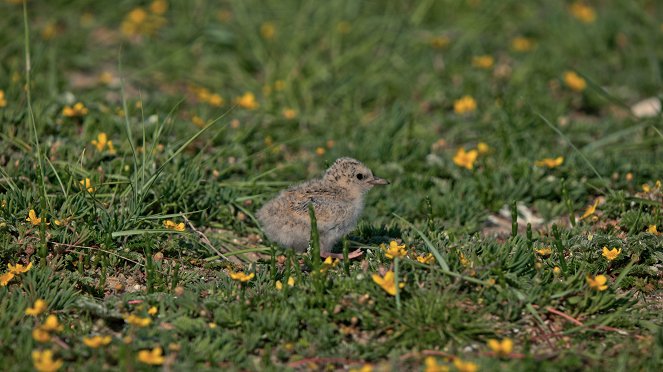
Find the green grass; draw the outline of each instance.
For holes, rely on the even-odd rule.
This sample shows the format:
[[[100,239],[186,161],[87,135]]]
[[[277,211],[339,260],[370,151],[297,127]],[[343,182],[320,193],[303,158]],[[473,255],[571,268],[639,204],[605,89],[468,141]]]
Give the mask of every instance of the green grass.
[[[591,1],[597,19],[585,24],[570,13],[571,2],[473,1],[223,1],[171,1],[162,15],[147,1],[28,2],[27,7],[0,1],[0,91],[0,187],[0,275],[11,264],[32,262],[34,267],[0,287],[0,370],[30,370],[33,350],[52,350],[66,370],[153,370],[136,358],[141,350],[162,347],[168,369],[344,369],[369,365],[397,370],[423,370],[427,355],[454,371],[453,361],[470,361],[483,370],[660,370],[663,366],[662,298],[663,240],[650,226],[662,231],[663,175],[663,122],[660,115],[637,117],[628,108],[645,98],[661,96],[663,55],[663,6],[655,1]],[[318,272],[315,260],[269,245],[252,215],[264,202],[288,185],[316,176],[341,155],[358,158],[392,185],[371,191],[359,226],[348,238],[349,249],[366,248],[364,258]],[[475,149],[480,142],[490,146],[468,170],[453,163],[458,148]],[[392,269],[403,287],[392,297],[371,279]],[[64,327],[42,344],[32,335],[54,313]],[[394,240],[406,245],[408,256],[392,261],[378,247]],[[513,339],[513,352],[500,358],[487,347],[488,339]],[[476,100],[476,111],[455,114],[454,102],[467,94]],[[566,71],[574,71],[587,82],[583,91],[573,91],[563,79]],[[92,335],[111,335],[111,344],[93,350],[82,342]],[[514,51],[511,40],[522,35],[535,43],[530,51]],[[38,298],[46,301],[48,309],[34,318],[24,313]],[[587,276],[606,275],[607,290],[591,289]],[[495,64],[486,70],[473,65],[473,58],[490,54]],[[534,165],[540,160],[562,156],[563,164],[552,168]],[[145,328],[126,323],[128,314],[152,320]],[[91,144],[103,131],[116,151]],[[229,271],[256,274],[246,283],[231,280]],[[602,256],[602,247],[622,249],[613,262]],[[88,111],[72,117],[64,114],[80,101]],[[436,260],[429,264],[418,263],[415,257],[431,253]],[[166,228],[166,219],[185,225],[182,232]],[[598,198],[595,213],[579,219]],[[25,221],[31,209],[42,222]],[[550,246],[549,255],[535,252]],[[253,92],[256,106],[245,95]]]

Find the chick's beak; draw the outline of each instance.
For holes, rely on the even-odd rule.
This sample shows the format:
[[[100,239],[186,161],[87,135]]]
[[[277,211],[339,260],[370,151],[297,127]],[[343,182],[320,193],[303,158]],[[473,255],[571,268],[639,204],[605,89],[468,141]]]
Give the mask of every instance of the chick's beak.
[[[371,179],[367,182],[372,185],[386,185],[391,183],[388,180],[373,176],[372,179]]]

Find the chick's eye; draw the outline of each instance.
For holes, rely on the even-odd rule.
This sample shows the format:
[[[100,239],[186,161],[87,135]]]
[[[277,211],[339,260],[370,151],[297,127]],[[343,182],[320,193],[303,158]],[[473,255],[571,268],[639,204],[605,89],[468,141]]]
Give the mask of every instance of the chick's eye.
[[[364,178],[363,174],[359,173],[356,175],[356,177],[358,180],[362,180]]]

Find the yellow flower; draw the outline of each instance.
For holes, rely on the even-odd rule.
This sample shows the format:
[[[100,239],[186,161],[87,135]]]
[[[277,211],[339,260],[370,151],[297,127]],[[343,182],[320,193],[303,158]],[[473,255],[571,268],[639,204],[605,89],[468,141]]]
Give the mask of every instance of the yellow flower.
[[[3,90],[0,90],[0,108],[2,108],[6,106],[7,104],[6,97],[5,99],[5,94]]]
[[[524,52],[532,50],[534,46],[534,43],[532,39],[520,36],[513,39],[512,39],[511,43],[511,47],[514,51],[519,52]]]
[[[289,277],[287,282],[288,286],[293,287],[295,285],[295,281],[294,277],[290,276],[292,277]]]
[[[136,24],[143,23],[147,18],[147,13],[144,9],[140,8],[135,8],[127,15],[127,19],[132,22]]]
[[[154,0],[150,5],[150,11],[155,14],[160,15],[161,15],[165,14],[168,9],[168,2],[165,0]]]
[[[460,115],[472,112],[476,110],[477,106],[476,102],[473,97],[469,96],[470,95],[465,95],[459,99],[454,102],[454,112]]]
[[[424,362],[425,364],[424,372],[448,372],[449,370],[448,366],[438,364],[436,358],[432,356],[427,356]]]
[[[64,107],[62,112],[63,116],[68,117],[81,117],[87,115],[89,111],[84,105],[82,102],[78,102],[72,106],[67,105]]]
[[[553,158],[545,158],[541,160],[535,162],[535,166],[542,167],[554,168],[559,166],[563,164],[564,160],[564,157],[560,156],[561,157]]]
[[[278,279],[275,283],[275,288],[279,291],[281,291],[283,287],[283,285],[281,281],[279,280]]]
[[[21,264],[11,265],[13,264],[8,263],[8,268],[11,273],[19,275],[28,271],[32,268],[32,262],[31,262],[26,266],[25,266]]]
[[[572,90],[578,92],[583,91],[586,87],[586,81],[576,73],[572,71],[566,71],[563,76],[564,83]]]
[[[317,147],[315,151],[316,155],[321,156],[323,156],[324,155],[326,151],[325,148],[321,147]]]
[[[33,316],[37,316],[43,312],[47,309],[47,302],[42,299],[37,299],[34,303],[32,307],[27,308],[25,311],[25,315]]]
[[[596,15],[595,10],[591,7],[587,5],[583,4],[579,2],[577,2],[569,6],[569,10],[573,17],[584,23],[592,23],[596,20]]]
[[[483,56],[478,56],[474,57],[472,62],[473,66],[478,68],[485,69],[490,69],[494,64],[494,59],[492,56],[488,55],[481,55]]]
[[[608,261],[612,261],[616,259],[619,255],[621,253],[621,249],[613,248],[610,251],[607,247],[603,247],[602,250],[602,256],[606,258]]]
[[[382,277],[377,274],[372,274],[372,280],[377,284],[390,295],[395,296],[396,294],[395,276],[393,271],[390,270],[385,273],[384,277]],[[401,282],[399,284],[399,288],[403,288],[405,284]]]
[[[34,209],[31,209],[27,218],[26,217],[26,221],[28,221],[32,223],[32,225],[37,225],[41,224],[42,220],[42,218],[36,216],[36,211],[35,213]],[[47,225],[49,224],[47,223],[46,223]]]
[[[107,335],[105,336],[96,335],[92,337],[83,337],[83,343],[87,346],[94,349],[110,344],[112,340],[112,337]]]
[[[466,152],[464,148],[459,148],[453,158],[453,163],[460,167],[463,167],[469,170],[472,170],[475,162],[479,154],[477,150],[473,149]]]
[[[407,251],[405,248],[405,244],[400,245],[395,241],[392,240],[389,244],[388,248],[383,244],[380,245],[380,248],[384,251],[385,255],[388,259],[393,259],[397,257],[403,257],[407,255]]]
[[[459,256],[459,260],[462,266],[466,267],[470,266],[471,262],[465,257],[463,253],[460,253]]]
[[[351,368],[350,367],[349,372],[373,372],[374,369],[372,364],[364,364],[362,367],[358,368]]]
[[[651,191],[651,187],[647,184],[643,184],[642,187],[643,192],[648,193]]]
[[[539,249],[536,249],[535,251],[536,253],[544,257],[550,256],[552,253],[552,249],[549,247],[543,247]]]
[[[141,350],[138,354],[138,360],[143,363],[153,365],[159,365],[163,364],[165,359],[163,355],[163,351],[161,347],[157,347],[151,350]]]
[[[603,291],[607,289],[608,288],[607,281],[607,277],[604,275],[598,275],[594,277],[593,278],[587,275],[586,280],[591,289],[595,289],[599,291]]]
[[[13,279],[15,275],[14,274],[10,272],[6,272],[6,273],[0,275],[0,286],[5,286]]]
[[[129,315],[124,317],[125,322],[131,325],[136,326],[142,328],[146,327],[150,325],[152,321],[151,318],[142,318],[132,314]]]
[[[322,264],[322,267],[320,268],[320,272],[323,273],[334,267],[339,263],[339,259],[338,258],[334,260],[333,260],[331,256],[328,256]]]
[[[208,327],[211,329],[215,329],[217,328],[217,324],[213,322],[209,322],[211,323],[208,323]]]
[[[236,272],[229,271],[229,275],[233,280],[243,282],[247,282],[249,281],[255,277],[255,273],[246,274],[243,272]]]
[[[297,111],[291,108],[284,108],[282,112],[282,116],[286,119],[291,120],[297,117]]]
[[[427,255],[422,256],[418,256],[416,257],[417,261],[423,264],[428,264],[434,262],[435,260],[434,255],[433,257],[432,253],[428,253]]]
[[[158,312],[158,308],[154,306],[153,306],[148,309],[147,313],[152,316],[156,315]]]
[[[50,341],[51,337],[50,333],[42,328],[43,327],[37,327],[32,330],[32,336],[35,341],[42,343],[46,343],[46,342]]]
[[[478,371],[478,365],[472,362],[466,361],[464,361],[459,358],[455,358],[453,362],[454,366],[457,368],[459,372],[474,372]]]
[[[656,235],[660,235],[660,234],[657,230],[657,225],[649,225],[647,231],[649,233]]]
[[[40,372],[51,372],[56,371],[62,367],[63,363],[62,359],[53,360],[53,350],[42,350],[44,351],[37,350],[32,350],[32,356],[33,364],[35,369]]]
[[[490,146],[483,142],[479,142],[477,145],[477,150],[479,155],[483,155],[488,153],[490,150]]]
[[[79,181],[81,188],[87,190],[87,192],[91,193],[95,191],[95,188],[92,187],[91,181],[89,178],[85,178],[85,179]]]
[[[185,230],[185,226],[183,222],[181,223],[175,223],[174,221],[170,220],[166,220],[162,222],[164,223],[163,224],[166,228],[167,229],[178,231],[180,231],[180,232]]]
[[[235,101],[239,106],[246,109],[253,110],[259,107],[259,105],[257,102],[254,94],[250,92],[246,92],[241,96],[236,98]]]
[[[499,356],[506,356],[510,355],[513,349],[513,341],[509,338],[504,338],[503,340],[499,341],[495,339],[489,339],[487,343],[488,347]]]
[[[436,49],[441,49],[447,47],[450,43],[450,38],[446,36],[442,35],[443,36],[436,36],[431,38],[430,41],[431,46]]]
[[[99,152],[103,151],[107,146],[108,148],[110,153],[113,154],[115,153],[115,149],[114,149],[112,141],[108,141],[107,134],[103,132],[102,132],[97,135],[97,139],[91,141],[91,144],[93,144]]]
[[[556,275],[559,275],[561,272],[561,268],[557,266],[556,265],[553,269],[553,273]]]
[[[594,214],[598,205],[599,201],[599,199],[596,199],[592,205],[590,205],[579,219],[580,220],[582,220]]]
[[[223,98],[218,94],[211,94],[207,100],[208,103],[213,106],[218,107],[223,106],[223,105],[225,102]]]
[[[59,321],[56,315],[50,314],[46,319],[41,327],[46,331],[53,332],[58,332],[63,331],[64,327]]]
[[[276,34],[276,27],[274,23],[272,22],[264,22],[260,27],[260,33],[262,37],[268,40],[270,40],[274,38]]]

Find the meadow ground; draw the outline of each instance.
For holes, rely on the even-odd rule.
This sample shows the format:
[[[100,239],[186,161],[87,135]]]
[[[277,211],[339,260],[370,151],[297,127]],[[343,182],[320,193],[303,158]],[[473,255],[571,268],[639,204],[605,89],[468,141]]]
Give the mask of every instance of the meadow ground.
[[[663,76],[663,2],[651,1],[340,1],[32,1],[0,1],[0,370],[201,370],[321,369],[463,371],[490,370],[663,370],[663,237],[663,186],[663,130],[659,99]],[[318,175],[337,157],[357,157],[393,184],[371,191],[359,226],[338,249],[363,247],[364,257],[351,262],[323,263],[269,245],[255,220],[255,211],[285,186]]]

